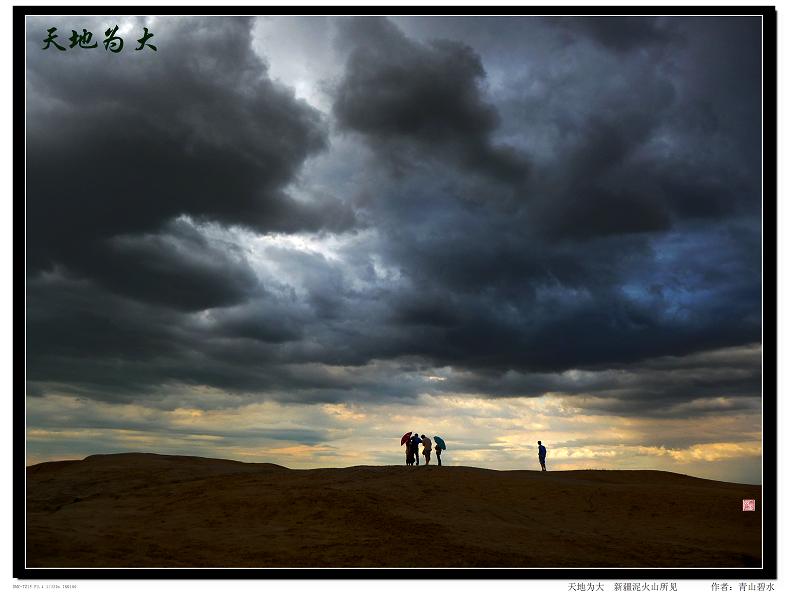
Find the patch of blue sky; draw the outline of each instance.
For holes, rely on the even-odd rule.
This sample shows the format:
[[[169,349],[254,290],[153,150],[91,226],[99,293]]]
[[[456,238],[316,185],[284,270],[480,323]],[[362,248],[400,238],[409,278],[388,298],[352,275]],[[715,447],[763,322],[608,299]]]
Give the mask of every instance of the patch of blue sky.
[[[653,257],[630,269],[625,282],[620,285],[620,291],[629,301],[652,309],[666,319],[690,323],[700,315],[704,316],[723,309],[745,310],[758,305],[758,293],[750,288],[759,284],[760,267],[753,265],[760,255],[741,241],[741,233],[749,232],[748,228],[714,227],[664,233],[654,238],[652,244]]]

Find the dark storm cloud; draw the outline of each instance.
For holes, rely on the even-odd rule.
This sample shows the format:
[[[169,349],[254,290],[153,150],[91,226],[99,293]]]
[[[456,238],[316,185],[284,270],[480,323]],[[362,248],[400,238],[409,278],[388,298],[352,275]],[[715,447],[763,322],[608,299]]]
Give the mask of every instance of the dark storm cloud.
[[[264,294],[242,305],[218,308],[208,312],[179,312],[167,307],[113,294],[90,281],[64,277],[56,273],[46,273],[28,282],[27,315],[27,367],[28,395],[37,396],[55,393],[74,394],[106,401],[132,402],[142,397],[148,405],[158,405],[168,409],[180,406],[223,407],[251,401],[247,398],[264,396],[285,401],[341,401],[350,396],[365,398],[398,394],[394,369],[385,378],[377,377],[375,369],[336,371],[323,364],[362,364],[371,358],[359,350],[363,348],[362,332],[341,319],[335,328],[316,317],[309,303],[294,306],[289,295]],[[211,392],[201,400],[188,390],[205,386],[225,391],[226,396]]]
[[[159,55],[130,52],[111,70],[106,54],[38,52],[29,67],[28,210],[28,375],[30,394],[73,393],[110,401],[145,400],[148,405],[223,407],[258,398],[308,402],[397,399],[409,401],[423,392],[504,397],[560,394],[595,413],[676,417],[749,409],[760,392],[760,351],[744,346],[761,340],[761,284],[760,157],[758,85],[752,71],[760,49],[751,21],[635,20],[591,23],[528,22],[532,36],[495,20],[447,21],[438,37],[414,38],[385,19],[340,19],[338,32],[345,70],[333,86],[333,111],[323,116],[266,75],[265,66],[249,53],[249,25],[243,20],[210,19],[156,24]],[[342,198],[293,199],[294,185],[344,188]],[[558,37],[569,31],[594,42],[567,43]],[[443,383],[424,378],[450,368]],[[318,246],[294,248],[291,236]],[[368,149],[341,152],[361,140]],[[331,128],[342,134],[338,142],[328,142]],[[69,76],[71,58],[82,78]],[[223,394],[188,393],[205,387]],[[61,149],[73,140],[81,151]],[[168,38],[185,42],[167,49]],[[304,174],[302,164],[320,162]]]
[[[382,251],[412,279],[419,292],[396,303],[392,323],[411,325],[402,343],[389,340],[391,351],[419,353],[441,363],[556,370],[576,366],[628,363],[647,357],[750,342],[760,337],[758,250],[746,237],[758,237],[758,186],[740,158],[760,152],[757,143],[728,154],[731,137],[709,117],[722,103],[733,78],[751,82],[750,58],[737,60],[725,77],[714,78],[707,88],[696,88],[694,79],[673,77],[667,64],[693,62],[686,43],[677,43],[670,60],[649,53],[620,57],[568,48],[554,59],[543,55],[545,80],[514,82],[523,98],[511,98],[510,113],[520,100],[522,120],[559,129],[556,156],[535,172],[518,207],[496,201],[496,188],[475,186],[462,172],[428,163],[411,163],[408,177],[383,186],[373,209],[388,237]],[[368,33],[352,56],[335,107],[343,116],[349,87],[361,114],[355,127],[374,143],[386,138],[389,119],[400,105],[420,105],[383,83],[364,85],[352,81],[387,72],[391,51],[379,58],[370,39],[384,38],[382,48],[404,41],[379,21],[354,21]],[[728,23],[709,20],[697,24],[694,52],[737,34],[751,41],[743,53],[758,55],[759,45],[751,38],[752,21],[739,22],[734,32]],[[740,229],[712,237],[703,224],[735,220],[736,215],[747,221]],[[674,260],[671,243],[655,239],[661,236],[682,237],[684,261]],[[529,117],[536,104],[525,85],[541,89],[539,119]],[[676,31],[647,38],[644,45],[686,37]],[[576,70],[556,69],[556,61],[579,61]],[[623,20],[622,27],[640,31],[644,22]],[[715,275],[726,266],[738,270],[726,278]],[[749,118],[758,118],[759,108],[747,102]],[[711,105],[707,113],[698,109],[700,96]],[[425,141],[420,153],[427,160],[432,148]],[[480,194],[476,201],[467,199],[470,186]],[[758,97],[758,87],[749,84],[747,92]],[[701,138],[714,128],[713,143]],[[679,25],[676,21],[661,24],[662,30]],[[622,46],[629,33],[611,42]],[[519,131],[526,137],[533,131],[524,125]],[[672,259],[675,269],[659,264]],[[378,97],[396,100],[396,107]]]
[[[642,94],[652,100],[652,109],[645,111],[630,109],[604,119],[593,117],[576,127],[581,139],[557,165],[548,182],[540,188],[538,202],[534,209],[543,231],[551,238],[573,238],[586,239],[590,237],[667,230],[671,225],[670,206],[654,188],[643,184],[641,178],[622,178],[631,174],[633,168],[648,169],[651,165],[628,162],[635,149],[648,137],[659,121],[659,111],[671,93],[671,87],[650,85],[649,91]]]
[[[281,383],[276,363],[277,357],[269,344],[286,338],[275,324],[269,328],[247,324],[244,332],[255,335],[253,340],[235,334],[232,313],[226,314],[227,319],[203,321],[202,316],[192,315],[114,295],[89,282],[69,280],[55,276],[47,276],[29,283],[27,328],[28,340],[28,381],[32,388],[47,383],[49,392],[62,389],[98,399],[114,401],[131,401],[141,396],[154,401],[163,397],[173,385],[212,386],[236,392],[271,389]]]
[[[103,284],[118,293],[137,299],[167,305],[174,305],[186,310],[226,306],[246,299],[259,287],[257,278],[240,250],[235,245],[213,244],[193,226],[186,221],[178,220],[167,224],[159,234],[117,235],[105,241],[102,248],[86,256],[86,262],[77,270],[92,272],[101,278]]]
[[[188,215],[195,220],[239,225],[266,231],[288,231],[346,227],[353,223],[353,213],[333,198],[309,203],[292,199],[283,191],[307,158],[327,147],[326,123],[319,113],[267,77],[265,64],[251,51],[250,37],[251,18],[162,18],[147,24],[155,34],[158,51],[132,51],[133,41],[146,22],[134,18],[124,51],[113,55],[100,47],[92,50],[40,51],[42,33],[48,26],[57,25],[62,35],[86,25],[98,35],[107,19],[29,19],[28,24],[28,96],[27,122],[28,268],[31,272],[61,264],[121,292],[189,308],[217,306],[241,297],[252,284],[245,268],[231,265],[221,281],[228,258],[211,251],[197,257],[187,251],[206,248],[193,237],[189,247],[167,227],[179,216]]]
[[[586,414],[613,414],[631,416],[672,417],[679,418],[737,412],[759,407],[761,387],[761,349],[756,344],[742,347],[706,351],[684,356],[661,357],[609,368],[582,371],[576,370],[556,373],[480,372],[461,373],[448,377],[434,388],[437,392],[450,393],[464,389],[497,397],[534,397],[549,393],[568,397],[567,402],[582,408]]]
[[[676,35],[664,27],[664,19],[650,17],[620,16],[597,16],[593,17],[562,17],[555,20],[557,24],[571,31],[581,33],[608,48],[615,51],[628,51],[666,43]]]
[[[65,393],[108,401],[136,402],[142,398],[148,405],[170,410],[178,407],[217,408],[233,407],[264,397],[284,401],[332,402],[354,400],[411,399],[422,393],[446,394],[467,393],[492,397],[537,397],[547,393],[582,398],[577,404],[589,413],[667,417],[689,417],[752,409],[748,398],[759,397],[761,352],[758,346],[644,360],[633,364],[606,364],[584,371],[549,370],[538,372],[503,370],[507,349],[489,351],[490,360],[464,359],[475,345],[459,341],[454,351],[427,351],[407,338],[421,337],[423,343],[446,344],[449,339],[421,326],[370,336],[352,329],[355,324],[346,319],[333,332],[307,314],[295,321],[273,313],[283,305],[259,303],[244,309],[222,309],[215,315],[173,314],[167,309],[119,298],[84,283],[49,276],[29,285],[28,344],[28,394]],[[287,331],[298,322],[317,343],[312,344]],[[444,358],[456,366],[448,374],[431,366]],[[188,389],[206,386],[221,390],[202,396]],[[489,346],[495,342],[488,327],[479,337]],[[425,378],[438,371],[446,380],[434,383]],[[388,363],[371,361],[374,356],[398,359]],[[742,403],[712,399],[721,397],[742,399]],[[509,367],[524,367],[515,361]]]
[[[260,342],[275,343],[281,343],[298,340],[304,336],[305,315],[301,314],[294,307],[285,305],[276,305],[262,300],[253,300],[238,306],[220,309],[212,314],[213,331],[217,336],[244,338]]]
[[[450,158],[461,166],[508,183],[523,181],[529,166],[524,157],[513,148],[494,144],[491,136],[500,123],[495,107],[487,102],[480,87],[486,75],[479,57],[472,48],[456,41],[438,40],[423,44],[411,40],[386,19],[361,18],[341,21],[341,40],[353,48],[347,62],[344,75],[338,86],[333,110],[340,127],[362,133],[372,146],[396,166],[414,156],[418,158]]]

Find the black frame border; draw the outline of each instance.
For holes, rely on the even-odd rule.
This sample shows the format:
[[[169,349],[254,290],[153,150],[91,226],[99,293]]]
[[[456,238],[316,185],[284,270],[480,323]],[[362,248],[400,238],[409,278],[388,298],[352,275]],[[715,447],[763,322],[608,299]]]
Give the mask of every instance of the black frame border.
[[[657,581],[677,581],[693,579],[742,580],[777,579],[777,569],[777,175],[777,26],[776,9],[774,5],[708,6],[376,6],[231,6],[48,6],[13,6],[12,30],[13,34],[13,189],[13,383],[12,409],[13,419],[13,578],[18,579],[72,580],[93,579],[502,579]],[[24,44],[26,15],[38,15],[87,13],[179,15],[187,13],[191,9],[200,14],[258,15],[262,14],[378,14],[451,15],[619,15],[734,16],[739,15],[762,16],[763,37],[762,214],[762,317],[763,321],[762,430],[763,479],[762,484],[762,567],[757,569],[701,568],[634,569],[630,568],[532,568],[406,569],[324,568],[308,569],[286,568],[235,569],[225,568],[186,569],[139,569],[123,568],[99,569],[27,568],[25,564],[25,440],[26,266],[23,260],[25,252],[25,63]]]

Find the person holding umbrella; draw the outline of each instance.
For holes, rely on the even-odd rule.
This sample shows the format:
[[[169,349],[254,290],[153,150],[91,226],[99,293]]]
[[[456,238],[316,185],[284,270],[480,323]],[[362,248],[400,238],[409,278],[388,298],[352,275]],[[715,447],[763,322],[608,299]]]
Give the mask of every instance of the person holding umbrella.
[[[405,443],[406,451],[406,465],[413,465],[413,447],[412,449],[410,438],[412,434],[411,432],[408,432],[402,436],[401,441],[401,446]]]
[[[442,438],[438,436],[434,436],[436,456],[438,464],[438,466],[442,466],[441,459],[441,452],[446,449],[446,445]]]
[[[407,466],[413,466],[415,457],[414,449],[411,443],[410,439],[405,443],[406,449],[406,462]]]

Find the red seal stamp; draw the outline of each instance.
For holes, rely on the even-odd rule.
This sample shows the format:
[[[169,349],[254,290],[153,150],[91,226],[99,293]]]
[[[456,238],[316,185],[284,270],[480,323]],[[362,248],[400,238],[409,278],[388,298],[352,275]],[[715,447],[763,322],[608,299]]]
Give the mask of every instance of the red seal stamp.
[[[742,504],[742,510],[745,511],[755,511],[755,500],[751,499],[743,499]]]

